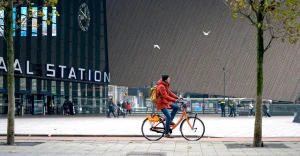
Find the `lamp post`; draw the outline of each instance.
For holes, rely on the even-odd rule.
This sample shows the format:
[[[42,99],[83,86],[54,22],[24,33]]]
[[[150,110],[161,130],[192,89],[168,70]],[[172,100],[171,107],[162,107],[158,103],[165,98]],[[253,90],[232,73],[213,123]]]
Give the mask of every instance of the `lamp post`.
[[[225,78],[226,73],[225,68],[226,67],[223,67],[224,79],[224,101],[226,97],[226,91]],[[228,114],[229,112],[229,96],[228,98]],[[226,102],[225,105],[226,107]],[[225,114],[225,116],[226,116],[226,115]]]
[[[225,98],[225,67],[223,67],[224,79],[224,100]]]

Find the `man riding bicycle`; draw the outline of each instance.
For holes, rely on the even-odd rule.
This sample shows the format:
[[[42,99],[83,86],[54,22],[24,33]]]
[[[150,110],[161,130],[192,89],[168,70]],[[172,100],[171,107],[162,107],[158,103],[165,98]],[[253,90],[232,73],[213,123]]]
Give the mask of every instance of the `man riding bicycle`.
[[[174,138],[170,133],[170,125],[174,125],[175,123],[171,120],[173,120],[179,108],[180,107],[173,103],[178,103],[180,100],[177,95],[176,95],[169,90],[170,82],[171,81],[169,76],[167,75],[162,75],[162,78],[158,81],[157,86],[156,97],[158,97],[156,104],[156,109],[157,111],[161,110],[166,117],[165,136],[165,137],[170,138]],[[173,109],[171,113],[171,115],[168,110],[169,109]]]

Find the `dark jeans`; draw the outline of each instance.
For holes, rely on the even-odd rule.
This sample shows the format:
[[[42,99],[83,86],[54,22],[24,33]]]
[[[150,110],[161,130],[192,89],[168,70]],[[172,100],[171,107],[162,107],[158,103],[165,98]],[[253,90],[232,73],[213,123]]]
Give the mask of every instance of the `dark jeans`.
[[[122,112],[118,106],[117,110],[117,114],[119,117],[121,113],[122,116]]]
[[[263,110],[264,114],[263,116],[270,117],[270,114],[266,111],[268,110]]]
[[[49,107],[50,111],[49,109],[49,112],[52,116],[54,113],[54,107]]]
[[[114,110],[113,107],[110,106],[107,114],[107,117],[110,117],[110,113],[112,113],[115,118],[117,116],[114,114]]]
[[[126,111],[128,112],[126,113],[129,113],[131,116],[131,109]]]
[[[20,115],[20,108],[19,107],[15,108],[17,109],[17,115]]]
[[[221,117],[225,117],[225,107],[221,107]]]
[[[125,118],[126,112],[123,108],[123,112],[120,107],[119,109],[118,107],[118,113],[117,111],[118,117],[123,114],[123,118]]]
[[[231,108],[230,111],[230,115],[228,116],[233,117],[234,116],[235,118],[236,114],[236,109],[235,108]]]
[[[252,116],[253,112],[253,108],[251,109],[249,109],[249,111],[248,116]]]
[[[165,131],[165,135],[166,134],[170,132],[170,121],[173,120],[179,108],[180,107],[175,104],[171,104],[170,106],[172,110],[171,115],[169,112],[167,108],[165,108],[161,110],[166,117]]]

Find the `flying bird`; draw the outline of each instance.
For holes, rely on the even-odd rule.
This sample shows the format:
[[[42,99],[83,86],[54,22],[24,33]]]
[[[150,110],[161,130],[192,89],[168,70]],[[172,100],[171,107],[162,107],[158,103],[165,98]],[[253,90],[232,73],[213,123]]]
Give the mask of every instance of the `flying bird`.
[[[204,35],[207,35],[205,36],[209,35],[210,31],[206,33],[206,32],[203,31]]]
[[[154,45],[154,49],[155,48],[161,49],[160,48],[158,45]]]

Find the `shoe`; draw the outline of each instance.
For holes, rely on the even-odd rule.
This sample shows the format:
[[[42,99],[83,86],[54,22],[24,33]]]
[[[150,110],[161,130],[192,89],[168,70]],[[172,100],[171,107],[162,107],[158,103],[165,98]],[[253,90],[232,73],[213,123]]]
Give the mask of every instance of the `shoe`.
[[[176,124],[172,121],[171,120],[170,125],[174,125]]]
[[[168,133],[164,135],[164,137],[169,138],[174,138],[174,136],[173,136],[169,133]]]

